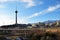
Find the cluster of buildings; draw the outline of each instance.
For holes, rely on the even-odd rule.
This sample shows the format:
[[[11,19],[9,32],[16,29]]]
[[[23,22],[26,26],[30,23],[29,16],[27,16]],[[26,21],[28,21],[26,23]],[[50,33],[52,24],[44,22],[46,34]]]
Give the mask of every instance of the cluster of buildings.
[[[41,22],[32,24],[32,27],[30,28],[51,28],[60,27],[60,20],[52,22],[46,21],[48,22]]]

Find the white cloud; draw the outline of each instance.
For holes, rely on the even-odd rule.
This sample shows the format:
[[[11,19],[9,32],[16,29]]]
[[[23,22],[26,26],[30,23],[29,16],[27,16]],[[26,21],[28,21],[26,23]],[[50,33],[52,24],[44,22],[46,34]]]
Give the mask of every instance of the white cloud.
[[[20,1],[18,0],[0,0],[0,8],[6,8],[7,6],[3,4],[6,2],[11,2]]]
[[[48,8],[43,10],[43,11],[36,13],[35,13],[28,17],[28,18],[32,18],[38,16],[38,15],[42,15],[46,14],[50,12],[52,12],[60,8],[60,4],[56,4],[58,5],[48,7]]]
[[[43,2],[42,1],[38,2],[36,2],[33,0],[0,0],[0,3],[9,2],[21,2],[25,3],[27,8],[38,5],[39,4],[43,4]]]
[[[27,18],[32,18],[36,16],[40,15],[40,13],[37,13],[33,14]]]
[[[32,0],[21,0],[21,2],[27,3],[27,7],[35,6],[35,2]]]
[[[6,8],[6,5],[3,4],[6,2],[14,2],[19,0],[0,0],[0,8]]]
[[[0,2],[6,2],[8,0],[0,0]]]
[[[49,7],[47,11],[49,11],[47,12],[53,11],[59,8],[60,8],[60,4],[58,4],[58,5],[50,7]]]
[[[9,1],[13,2],[11,1],[15,2],[13,1],[18,1],[20,0],[0,0],[0,3],[9,2],[7,1],[11,2]]]
[[[23,2],[27,4],[26,6],[29,7],[36,6],[38,4],[42,4],[43,2],[36,3],[34,0],[21,0],[21,2]]]

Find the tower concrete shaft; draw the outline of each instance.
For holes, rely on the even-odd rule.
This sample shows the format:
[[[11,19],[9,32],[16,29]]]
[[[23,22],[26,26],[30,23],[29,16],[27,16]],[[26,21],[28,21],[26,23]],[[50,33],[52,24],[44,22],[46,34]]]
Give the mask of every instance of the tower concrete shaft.
[[[17,25],[17,15],[18,11],[16,9],[15,14],[16,12],[16,16],[15,21]]]

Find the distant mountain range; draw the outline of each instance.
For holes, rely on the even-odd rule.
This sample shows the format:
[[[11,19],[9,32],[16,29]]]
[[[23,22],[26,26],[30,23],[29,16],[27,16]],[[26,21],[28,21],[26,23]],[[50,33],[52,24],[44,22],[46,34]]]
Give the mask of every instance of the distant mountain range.
[[[60,24],[60,20],[49,20],[47,21],[41,22],[30,24],[32,23],[28,24],[18,24],[6,25],[0,26],[2,28],[16,28],[17,27],[22,28],[26,28],[30,26],[35,25],[37,27],[44,27],[46,23],[47,25],[48,23],[51,24],[49,23],[59,22]]]
[[[46,24],[47,23],[53,23],[57,21],[60,21],[60,20],[50,20],[42,22]]]

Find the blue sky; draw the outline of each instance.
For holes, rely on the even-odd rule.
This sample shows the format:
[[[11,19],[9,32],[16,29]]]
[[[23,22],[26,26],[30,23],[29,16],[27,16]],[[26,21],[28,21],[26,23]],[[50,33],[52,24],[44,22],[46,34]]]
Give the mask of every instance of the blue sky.
[[[60,20],[60,0],[0,0],[0,25],[4,25],[13,24],[15,23],[15,13],[16,7],[17,5],[18,15],[18,22],[19,24],[22,23],[20,24],[29,23],[34,23],[41,22],[49,20]]]

